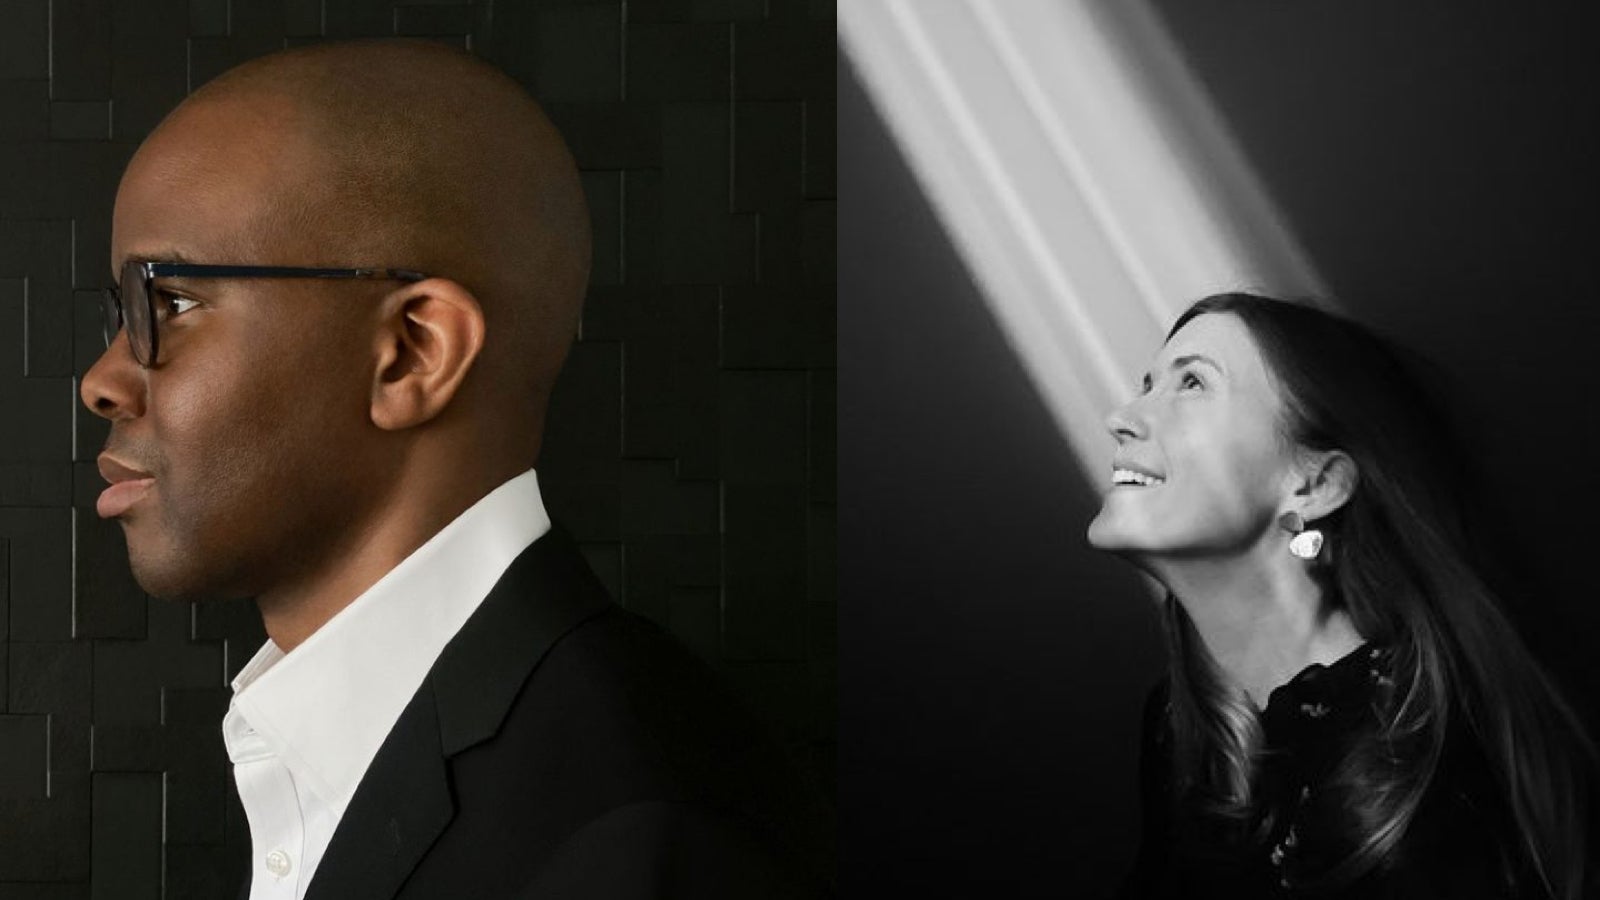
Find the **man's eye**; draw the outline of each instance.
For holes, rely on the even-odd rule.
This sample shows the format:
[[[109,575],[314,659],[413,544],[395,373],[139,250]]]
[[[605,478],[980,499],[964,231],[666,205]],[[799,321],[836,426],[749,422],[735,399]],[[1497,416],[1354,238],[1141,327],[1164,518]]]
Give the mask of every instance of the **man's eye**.
[[[199,303],[193,299],[166,292],[158,292],[156,298],[157,316],[162,319],[169,319],[197,307]]]

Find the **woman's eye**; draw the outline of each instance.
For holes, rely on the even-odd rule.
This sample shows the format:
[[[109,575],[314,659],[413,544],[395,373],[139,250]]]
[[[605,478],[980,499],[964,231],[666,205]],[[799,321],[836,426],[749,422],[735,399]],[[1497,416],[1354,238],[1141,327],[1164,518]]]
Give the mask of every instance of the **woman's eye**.
[[[1197,376],[1192,373],[1183,373],[1180,385],[1181,389],[1187,390],[1192,389],[1198,389],[1203,387],[1203,383]]]
[[[1146,374],[1141,379],[1138,386],[1138,393],[1141,395],[1148,394],[1152,388],[1152,380],[1150,375]]]

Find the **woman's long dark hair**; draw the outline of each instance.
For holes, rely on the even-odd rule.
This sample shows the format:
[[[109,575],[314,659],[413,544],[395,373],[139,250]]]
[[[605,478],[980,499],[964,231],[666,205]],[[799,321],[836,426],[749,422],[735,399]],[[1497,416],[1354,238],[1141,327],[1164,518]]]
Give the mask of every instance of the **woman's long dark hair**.
[[[1479,534],[1469,533],[1461,501],[1466,473],[1445,412],[1429,396],[1400,352],[1355,323],[1311,307],[1238,292],[1205,297],[1181,315],[1168,337],[1200,314],[1232,314],[1251,332],[1286,404],[1285,434],[1309,450],[1343,450],[1358,468],[1358,485],[1345,507],[1317,524],[1329,537],[1324,573],[1330,602],[1346,611],[1364,639],[1391,649],[1392,680],[1380,733],[1345,759],[1332,786],[1347,799],[1353,851],[1328,876],[1345,883],[1384,866],[1402,838],[1432,779],[1453,722],[1476,740],[1516,824],[1517,853],[1553,899],[1578,900],[1586,882],[1588,808],[1596,755],[1578,717],[1516,635],[1480,565]],[[1176,782],[1216,813],[1243,823],[1254,817],[1251,785],[1262,734],[1255,710],[1240,690],[1227,684],[1182,608],[1169,597],[1165,621],[1172,658],[1168,695]]]

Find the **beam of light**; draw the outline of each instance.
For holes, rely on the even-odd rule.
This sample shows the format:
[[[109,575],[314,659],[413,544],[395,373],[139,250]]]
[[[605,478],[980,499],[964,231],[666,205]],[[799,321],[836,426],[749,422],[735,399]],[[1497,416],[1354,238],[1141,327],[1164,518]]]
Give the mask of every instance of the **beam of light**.
[[[841,41],[875,105],[1079,462],[1096,485],[1108,474],[1112,446],[1102,423],[1106,411],[1125,400],[1171,322],[1194,298],[1219,291],[1245,289],[1297,296],[1326,294],[1319,279],[1156,19],[1138,0],[852,0],[839,5]]]

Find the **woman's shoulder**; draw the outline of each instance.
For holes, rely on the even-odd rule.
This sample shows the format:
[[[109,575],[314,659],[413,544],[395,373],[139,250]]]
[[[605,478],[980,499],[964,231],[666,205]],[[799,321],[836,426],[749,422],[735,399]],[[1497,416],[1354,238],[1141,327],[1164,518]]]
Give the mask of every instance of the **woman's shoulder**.
[[[1386,867],[1388,878],[1411,893],[1465,898],[1522,896],[1517,885],[1527,890],[1530,875],[1518,849],[1517,824],[1485,756],[1474,737],[1465,728],[1452,728],[1447,736],[1437,766],[1417,808]]]
[[[1167,681],[1164,677],[1147,691],[1142,705],[1139,768],[1142,793],[1147,813],[1158,800],[1165,803],[1165,795],[1169,792],[1170,736]]]
[[[1426,751],[1416,742],[1405,750],[1390,737],[1384,712],[1391,677],[1390,654],[1382,648],[1366,646],[1329,667],[1313,667],[1274,693],[1263,717],[1269,751],[1262,767],[1263,802],[1285,815],[1274,833],[1292,880],[1309,884],[1336,873],[1342,860],[1351,859],[1377,824],[1372,815],[1394,824],[1394,808],[1380,814],[1368,802],[1374,790],[1400,790],[1404,782],[1385,781],[1386,760]],[[1512,887],[1521,882],[1516,824],[1486,755],[1459,717],[1453,716],[1414,810],[1400,819],[1402,831],[1395,845],[1342,897],[1413,897],[1493,898],[1518,896]]]
[[[1169,692],[1169,678],[1164,675],[1151,685],[1145,694],[1142,705],[1141,722],[1143,735],[1149,739],[1159,734],[1166,724]]]

